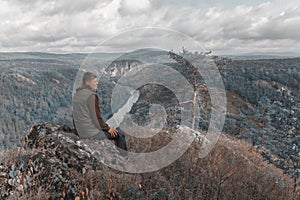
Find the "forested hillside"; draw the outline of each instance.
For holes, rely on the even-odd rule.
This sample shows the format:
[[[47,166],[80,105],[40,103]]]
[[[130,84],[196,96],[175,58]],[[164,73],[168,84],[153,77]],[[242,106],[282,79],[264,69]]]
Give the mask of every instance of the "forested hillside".
[[[0,56],[0,70],[1,68],[0,79],[1,83],[0,88],[0,104],[1,108],[0,133],[0,148],[6,148],[16,144],[20,144],[21,139],[30,125],[43,121],[51,121],[70,124],[71,97],[74,79],[81,62],[84,57],[81,55],[62,55],[50,54],[28,53],[2,54]]]
[[[223,132],[240,139],[244,139],[260,150],[261,154],[270,162],[294,177],[299,177],[299,167],[300,157],[299,153],[300,135],[299,109],[300,97],[299,89],[300,77],[300,58],[282,59],[238,60],[223,59],[215,56],[216,64],[220,69],[227,95],[227,114]],[[49,121],[72,126],[71,111],[72,90],[77,72],[86,55],[82,54],[67,54],[63,55],[55,54],[25,53],[1,53],[0,58],[0,79],[1,83],[0,94],[1,117],[0,124],[0,145],[2,149],[21,144],[24,134],[28,129],[30,125],[45,121]],[[166,88],[153,84],[149,84],[140,88],[140,98],[132,108],[131,112],[133,119],[139,123],[147,123],[150,104],[159,103],[165,107],[168,115],[166,128],[171,128],[180,122],[180,110],[174,95]],[[106,118],[111,115],[110,102],[111,92],[115,81],[129,69],[143,63],[138,60],[138,56],[134,53],[134,58],[130,60],[120,60],[115,62],[107,68],[106,72],[109,78],[105,81],[100,83],[101,108]],[[209,124],[210,110],[210,104],[202,109],[202,115],[196,127],[202,130],[206,130]],[[192,72],[178,64],[174,59],[170,58],[170,62],[165,64],[172,67],[180,72],[188,79],[192,79]],[[199,84],[197,89],[202,99],[199,103],[209,102],[209,96],[203,84]],[[160,53],[150,55],[159,61]],[[98,58],[103,59],[109,54],[104,54]]]

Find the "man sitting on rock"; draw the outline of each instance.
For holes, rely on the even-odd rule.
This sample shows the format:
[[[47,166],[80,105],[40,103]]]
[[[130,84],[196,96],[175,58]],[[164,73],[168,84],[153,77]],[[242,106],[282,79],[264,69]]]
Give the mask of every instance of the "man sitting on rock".
[[[76,93],[73,97],[73,113],[74,125],[81,139],[96,139],[100,140],[105,139],[114,140],[117,147],[121,149],[120,151],[121,155],[126,155],[127,148],[125,136],[123,131],[119,128],[115,129],[110,127],[107,123],[105,123],[101,115],[98,97],[96,91],[98,87],[98,83],[97,76],[90,72],[86,72],[83,76],[82,81],[82,85],[76,89]]]

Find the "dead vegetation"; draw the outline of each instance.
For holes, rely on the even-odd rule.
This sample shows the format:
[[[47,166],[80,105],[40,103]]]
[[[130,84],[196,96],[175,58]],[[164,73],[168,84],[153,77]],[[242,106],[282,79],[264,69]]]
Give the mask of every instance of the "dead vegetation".
[[[65,164],[60,162],[65,167],[57,166],[65,170],[63,177],[66,184],[59,186],[50,185],[59,183],[52,179],[50,175],[55,166],[49,167],[49,171],[42,171],[38,172],[45,175],[49,174],[48,182],[38,180],[41,176],[36,175],[32,178],[31,183],[35,183],[22,193],[15,188],[11,187],[7,196],[1,199],[59,199],[88,199],[92,200],[105,199],[221,199],[297,199],[300,194],[294,191],[293,180],[288,176],[283,174],[282,170],[266,162],[254,147],[243,141],[232,138],[228,136],[222,135],[218,142],[208,156],[202,159],[198,158],[199,144],[195,141],[186,153],[179,159],[170,165],[158,171],[149,173],[137,174],[131,174],[118,171],[109,168],[105,166],[95,168],[96,162],[93,164],[87,161],[91,166],[87,167],[85,172],[76,169],[76,167],[66,167]],[[18,163],[20,156],[24,156],[24,168],[29,166],[26,160],[34,161],[40,159],[40,162],[46,162],[46,160],[54,159],[56,155],[52,154],[47,154],[52,146],[42,154],[35,148],[25,151],[15,148],[10,150],[1,160],[3,169],[7,166]],[[170,140],[169,133],[163,132],[158,137],[154,137],[147,143],[139,144],[136,140],[130,137],[128,141],[131,151],[139,151],[143,147],[142,151],[145,152],[155,149],[160,145],[164,145]],[[72,196],[66,196],[71,188],[75,189]],[[5,183],[1,182],[0,189],[3,188]],[[44,156],[43,160],[38,156]],[[1,181],[6,177],[0,177]]]

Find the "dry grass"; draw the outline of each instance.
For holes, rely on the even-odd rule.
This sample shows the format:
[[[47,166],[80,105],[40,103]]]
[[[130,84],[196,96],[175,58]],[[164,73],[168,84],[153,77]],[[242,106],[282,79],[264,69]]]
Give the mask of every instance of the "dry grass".
[[[104,198],[113,199],[213,199],[296,199],[297,195],[293,191],[293,180],[289,177],[283,174],[281,170],[272,165],[266,163],[256,150],[250,145],[245,142],[228,137],[223,135],[215,147],[208,156],[203,159],[198,158],[198,147],[197,143],[193,143],[189,150],[178,160],[169,166],[165,168],[155,172],[140,174],[128,174],[109,169],[103,172],[90,172],[90,177],[94,180],[93,185],[87,185],[91,189],[90,198],[94,199]],[[163,144],[170,139],[167,133],[162,133],[160,137],[153,137],[151,142],[143,146],[143,151],[147,151],[151,149],[151,145],[158,145]],[[132,139],[129,144],[136,147],[142,144],[137,143]],[[99,180],[103,180],[106,184],[95,181],[95,177]],[[161,137],[166,138],[164,142]],[[86,180],[91,180],[88,176]]]
[[[117,171],[106,167],[102,170],[89,170],[84,174],[77,174],[75,180],[77,187],[80,191],[74,199],[83,199],[87,196],[89,200],[108,199],[203,199],[280,199],[295,199],[300,194],[293,193],[293,180],[289,177],[283,174],[281,170],[265,162],[258,152],[252,146],[245,142],[223,135],[208,156],[202,159],[198,158],[199,146],[195,141],[186,153],[179,159],[167,167],[155,172],[140,174],[131,174]],[[132,138],[128,138],[128,143],[131,151],[146,152],[151,151],[159,146],[164,145],[170,141],[170,135],[164,132],[146,142],[139,142]],[[54,199],[52,194],[45,189],[48,186],[36,185],[22,199]],[[6,164],[10,163],[10,156],[13,160],[18,159],[16,150],[12,150],[4,160]],[[8,199],[13,199],[17,197],[12,196]]]

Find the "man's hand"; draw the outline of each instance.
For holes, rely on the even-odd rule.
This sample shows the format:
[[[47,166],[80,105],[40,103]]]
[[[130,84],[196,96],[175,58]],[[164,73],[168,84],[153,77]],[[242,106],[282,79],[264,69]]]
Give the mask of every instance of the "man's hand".
[[[118,131],[116,129],[112,128],[111,127],[108,131],[111,136],[114,137],[118,134]]]

